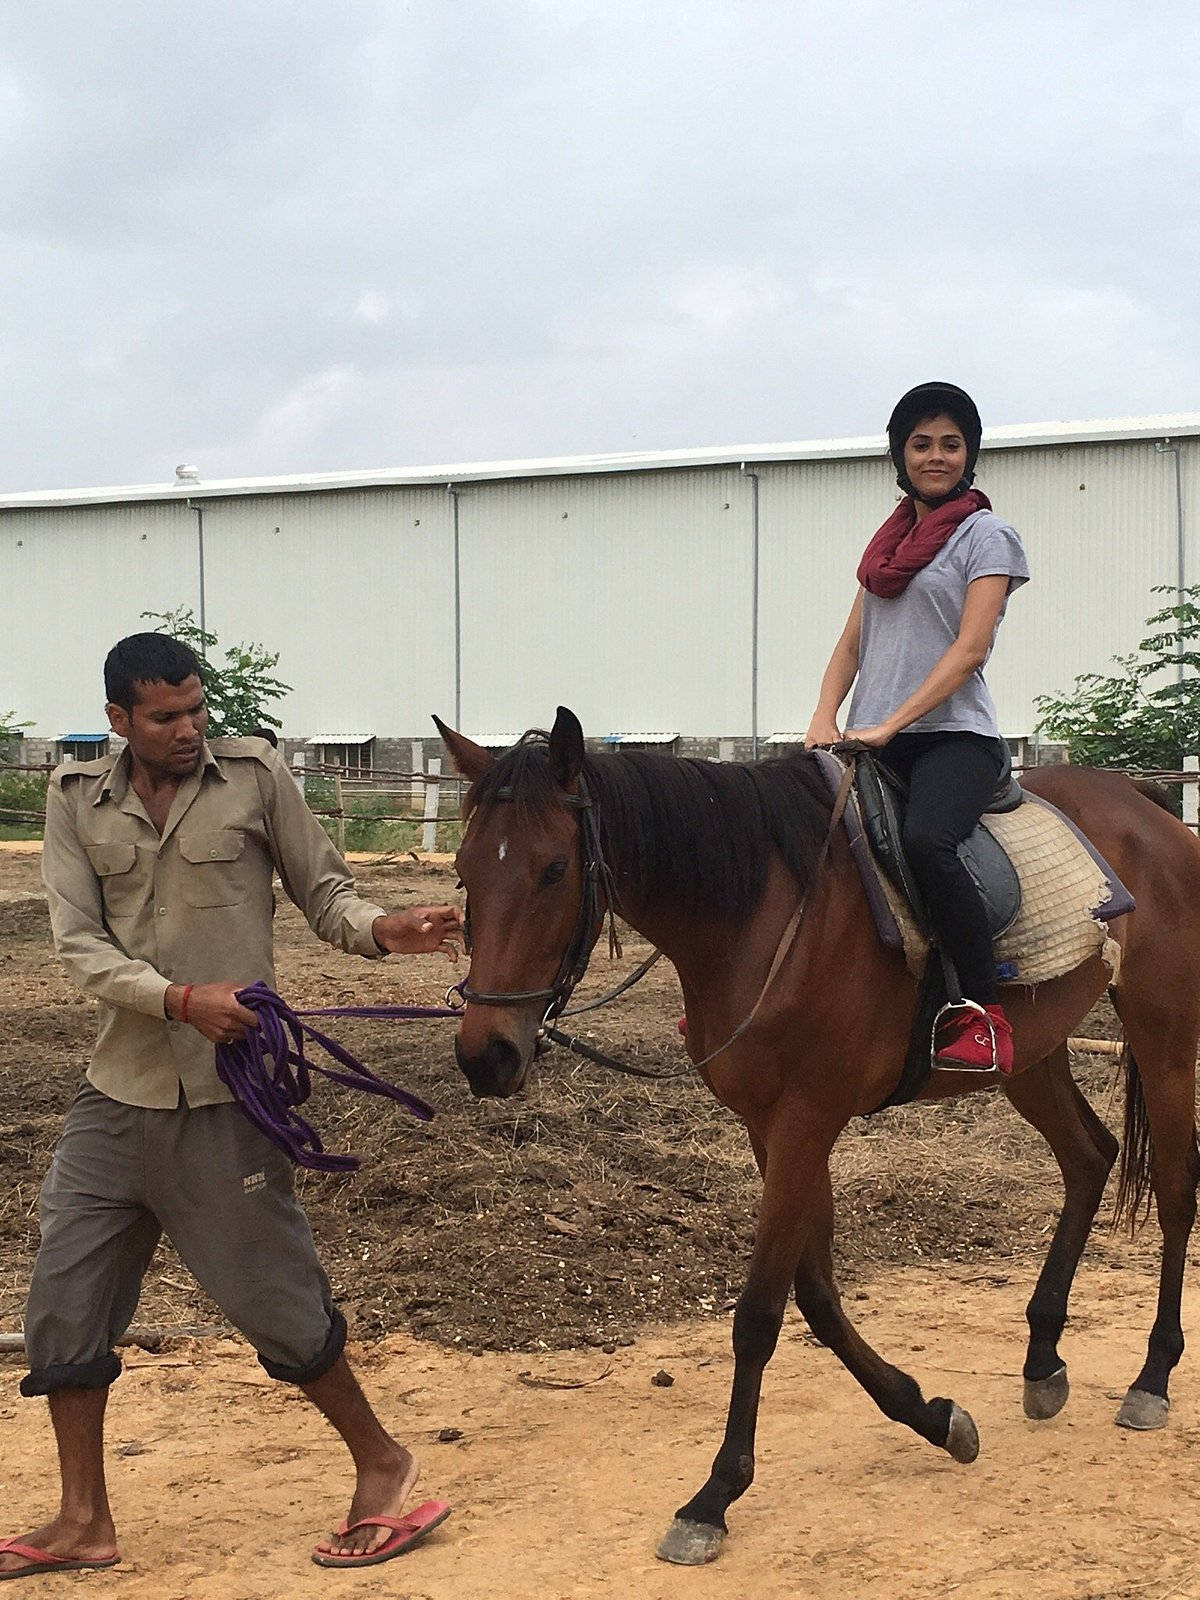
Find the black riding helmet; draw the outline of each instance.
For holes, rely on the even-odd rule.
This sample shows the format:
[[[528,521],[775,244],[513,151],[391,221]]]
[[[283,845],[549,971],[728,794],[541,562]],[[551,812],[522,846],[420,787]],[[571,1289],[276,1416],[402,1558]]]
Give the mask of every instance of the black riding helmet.
[[[967,462],[964,476],[950,492],[925,503],[934,508],[963,494],[973,481],[981,441],[982,425],[975,403],[965,391],[953,384],[935,381],[918,385],[906,393],[897,403],[889,420],[887,430],[890,456],[897,470],[897,484],[907,494],[919,498],[904,469],[904,446],[918,423],[941,414],[951,417],[961,430],[967,446]]]

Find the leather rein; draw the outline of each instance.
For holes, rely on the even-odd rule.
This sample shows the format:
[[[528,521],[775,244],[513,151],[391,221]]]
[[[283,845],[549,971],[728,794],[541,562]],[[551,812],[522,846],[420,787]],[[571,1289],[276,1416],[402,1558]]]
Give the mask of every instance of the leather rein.
[[[608,1069],[641,1078],[664,1079],[685,1076],[706,1066],[745,1034],[757,1016],[787,956],[798,941],[812,896],[801,899],[783,932],[759,994],[749,1013],[722,1045],[686,1067],[665,1072],[649,1071],[612,1058],[553,1026],[553,1020],[598,1009],[632,988],[664,955],[658,948],[628,977],[600,998],[567,1010],[568,1000],[587,971],[597,935],[592,932],[599,920],[608,917],[610,960],[623,954],[615,922],[617,899],[614,880],[602,849],[597,811],[581,772],[578,794],[563,794],[560,802],[579,813],[583,887],[576,923],[553,984],[545,989],[516,991],[482,991],[471,988],[468,978],[448,991],[447,1002],[456,994],[465,1003],[499,1007],[548,1002],[538,1034]],[[819,880],[852,790],[856,764],[851,750],[831,813],[830,822],[813,871],[813,884]],[[468,957],[472,952],[469,899],[464,918],[464,946]],[[501,788],[496,798],[512,801],[512,788]]]

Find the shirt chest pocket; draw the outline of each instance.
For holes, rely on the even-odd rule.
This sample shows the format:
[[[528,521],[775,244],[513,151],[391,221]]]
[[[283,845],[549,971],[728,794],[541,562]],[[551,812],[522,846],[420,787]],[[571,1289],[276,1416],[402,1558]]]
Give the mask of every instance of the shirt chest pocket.
[[[147,898],[149,885],[135,869],[138,851],[133,843],[111,842],[86,846],[88,857],[101,885],[103,905],[106,917],[136,916]]]
[[[245,867],[242,860],[245,846],[245,835],[238,829],[193,831],[179,836],[179,853],[187,864],[181,875],[181,890],[184,901],[191,906],[199,908],[223,907],[237,905],[245,899],[247,890]]]

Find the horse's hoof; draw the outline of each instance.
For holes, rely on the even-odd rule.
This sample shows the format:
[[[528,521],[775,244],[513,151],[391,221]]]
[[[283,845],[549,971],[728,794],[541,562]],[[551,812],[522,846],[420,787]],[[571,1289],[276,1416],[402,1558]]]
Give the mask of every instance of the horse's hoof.
[[[1132,1387],[1127,1393],[1115,1420],[1118,1426],[1136,1431],[1151,1431],[1166,1427],[1169,1411],[1169,1399]]]
[[[1035,1380],[1026,1379],[1024,1383],[1023,1404],[1025,1416],[1032,1420],[1046,1420],[1054,1417],[1062,1410],[1069,1396],[1069,1382],[1065,1364],[1043,1379]]]
[[[698,1566],[712,1562],[718,1557],[726,1531],[715,1526],[676,1517],[657,1547],[656,1554],[658,1559],[679,1565]]]
[[[950,1425],[944,1447],[953,1459],[963,1464],[969,1464],[975,1461],[979,1453],[980,1444],[978,1431],[971,1415],[956,1404],[952,1404]]]

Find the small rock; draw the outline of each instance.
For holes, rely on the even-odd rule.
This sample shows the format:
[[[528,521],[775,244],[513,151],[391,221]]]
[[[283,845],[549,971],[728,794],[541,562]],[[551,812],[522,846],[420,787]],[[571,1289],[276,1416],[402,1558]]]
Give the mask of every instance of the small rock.
[[[140,1440],[132,1440],[119,1449],[118,1454],[123,1457],[131,1457],[140,1455],[146,1453],[147,1448]]]
[[[601,1347],[602,1352],[608,1355],[616,1354],[617,1346],[615,1343],[608,1342],[610,1343],[604,1343]]]
[[[439,1432],[437,1436],[438,1442],[447,1443],[455,1442],[461,1440],[464,1436],[462,1430],[454,1427],[444,1427]]]
[[[650,1381],[653,1386],[664,1388],[671,1387],[674,1383],[674,1377],[664,1369],[659,1369],[652,1377]]]

